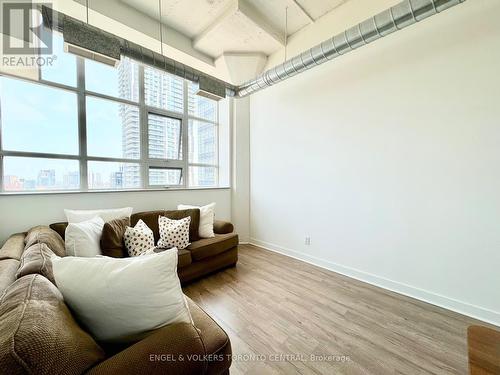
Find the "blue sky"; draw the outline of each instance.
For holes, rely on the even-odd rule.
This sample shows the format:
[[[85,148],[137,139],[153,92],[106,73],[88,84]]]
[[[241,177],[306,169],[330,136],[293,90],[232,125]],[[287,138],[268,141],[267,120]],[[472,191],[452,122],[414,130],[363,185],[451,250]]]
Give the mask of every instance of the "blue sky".
[[[2,136],[3,148],[6,150],[78,155],[78,118],[76,93],[71,91],[5,77],[0,77],[0,102],[2,119]],[[121,120],[119,116],[119,105],[110,101],[88,97],[87,126],[89,155],[116,157],[122,157],[121,130]],[[5,175],[15,175],[35,180],[40,169],[56,169],[58,180],[68,171],[78,170],[78,163],[44,159],[8,158],[5,163]],[[62,38],[54,37],[54,53],[57,57],[54,67],[42,68],[42,78],[69,86],[76,86],[76,58],[63,52]],[[86,85],[92,90],[110,95],[118,95],[118,70],[98,63],[86,61]],[[99,172],[107,175],[116,169],[116,164],[100,164]]]
[[[2,112],[2,142],[5,150],[53,153],[60,154],[78,155],[78,129],[77,96],[73,92],[3,77],[0,80],[0,103]],[[110,101],[93,98],[88,98],[87,107],[88,151],[89,155],[99,156],[122,157],[121,130],[121,120],[119,116],[119,104]],[[24,169],[25,160],[19,159],[18,165],[19,169],[13,168],[14,171]],[[30,175],[37,175],[38,168],[32,167]],[[16,164],[12,158],[12,167]]]
[[[75,155],[79,154],[78,135],[78,119],[77,94],[73,91],[6,77],[0,77],[0,103],[3,150]],[[87,96],[87,152],[89,156],[99,156],[119,158],[123,157],[122,148],[122,123],[120,115],[120,104],[108,100]],[[5,175],[15,175],[29,179],[36,179],[40,169],[55,169],[59,181],[66,172],[78,170],[78,163],[73,161],[62,162],[58,160],[17,158],[11,157],[5,159]],[[76,57],[63,52],[63,40],[57,33],[54,37],[54,53],[57,57],[54,66],[41,68],[42,79],[55,82],[72,87],[76,86],[77,78]],[[115,97],[119,97],[119,70],[96,62],[85,60],[86,89]],[[101,163],[94,165],[104,177],[119,169],[116,163]],[[209,108],[217,105],[201,97],[194,97],[201,103],[205,103]],[[203,108],[202,104],[194,109]],[[217,113],[213,110],[208,112]]]

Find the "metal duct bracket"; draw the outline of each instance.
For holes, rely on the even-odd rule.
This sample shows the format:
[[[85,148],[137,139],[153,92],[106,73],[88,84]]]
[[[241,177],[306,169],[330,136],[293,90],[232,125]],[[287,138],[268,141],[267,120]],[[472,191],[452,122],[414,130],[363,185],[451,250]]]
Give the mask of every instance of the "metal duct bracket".
[[[296,75],[304,71],[340,56],[353,50],[420,21],[465,1],[466,0],[405,0],[400,3],[368,19],[296,56],[273,68],[268,70],[254,79],[244,83],[237,88],[236,97],[244,97]]]

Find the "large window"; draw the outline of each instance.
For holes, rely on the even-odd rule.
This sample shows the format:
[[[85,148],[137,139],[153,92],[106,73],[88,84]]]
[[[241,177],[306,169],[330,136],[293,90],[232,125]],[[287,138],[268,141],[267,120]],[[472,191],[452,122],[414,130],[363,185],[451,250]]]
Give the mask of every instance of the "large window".
[[[64,53],[60,37],[54,40],[59,65],[54,68],[42,67],[39,81],[22,79],[7,75],[0,75],[0,192],[75,191],[163,188],[216,187],[219,181],[219,107],[217,102],[197,95],[192,83],[162,71],[143,65],[124,57],[118,67],[113,68]]]

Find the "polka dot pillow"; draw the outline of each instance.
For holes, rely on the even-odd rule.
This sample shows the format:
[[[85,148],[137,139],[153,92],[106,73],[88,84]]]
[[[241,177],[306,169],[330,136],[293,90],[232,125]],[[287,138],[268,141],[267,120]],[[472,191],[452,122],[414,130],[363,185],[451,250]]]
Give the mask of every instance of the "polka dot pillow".
[[[160,248],[166,248],[177,247],[178,249],[182,249],[186,248],[189,244],[189,229],[191,218],[187,217],[179,220],[173,220],[163,216],[160,216],[158,220],[159,222],[159,228],[160,238],[157,246]]]
[[[127,227],[124,236],[124,240],[126,248],[128,253],[131,257],[140,255],[150,250],[155,247],[153,231],[140,219],[134,227]]]

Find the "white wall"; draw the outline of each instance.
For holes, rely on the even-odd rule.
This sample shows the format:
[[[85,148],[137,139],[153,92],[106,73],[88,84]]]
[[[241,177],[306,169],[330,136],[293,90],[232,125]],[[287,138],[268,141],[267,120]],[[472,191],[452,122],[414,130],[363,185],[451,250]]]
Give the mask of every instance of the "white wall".
[[[246,98],[229,100],[232,106],[231,116],[232,120],[232,176],[232,198],[231,202],[232,206],[232,221],[238,234],[241,243],[248,243],[250,239],[250,149],[249,145],[250,133],[250,98]],[[224,61],[219,65],[225,65],[230,75],[232,82],[239,84],[254,77],[261,72],[266,62],[266,58],[262,54],[248,53],[229,53],[224,55],[219,59]]]
[[[232,188],[232,217],[236,230],[239,235],[240,242],[248,243],[250,239],[250,149],[249,145],[250,133],[250,99],[248,98],[233,100],[233,135],[232,139],[233,145],[233,165]]]
[[[103,208],[113,208],[129,206],[133,207],[135,212],[160,209],[175,209],[177,205],[182,203],[189,204],[202,205],[212,202],[216,202],[216,218],[223,220],[231,220],[231,189],[202,189],[198,190],[186,190],[122,192],[90,193],[82,193],[0,196],[0,245],[12,234],[24,231],[35,225],[48,224],[59,221],[65,221],[64,208],[86,209]]]
[[[500,325],[500,50],[500,0],[470,0],[455,8],[256,94],[251,97],[251,232],[252,242],[363,280],[495,323]],[[352,1],[343,6],[362,6],[363,1]],[[311,237],[311,246],[303,244],[306,235]],[[350,14],[345,7],[340,14]]]

